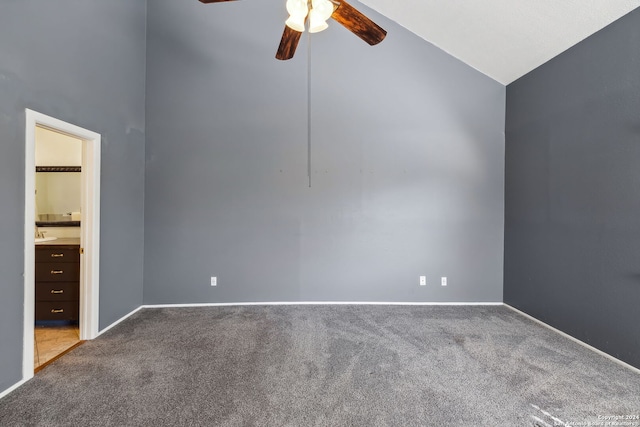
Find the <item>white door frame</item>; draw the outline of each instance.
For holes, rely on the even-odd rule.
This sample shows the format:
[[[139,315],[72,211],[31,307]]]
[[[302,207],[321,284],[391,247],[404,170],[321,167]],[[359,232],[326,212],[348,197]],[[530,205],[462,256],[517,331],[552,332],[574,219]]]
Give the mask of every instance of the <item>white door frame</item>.
[[[99,334],[99,285],[100,233],[100,175],[101,135],[91,131],[29,109],[25,109],[26,117],[25,140],[25,212],[24,235],[24,325],[23,348],[23,381],[34,376],[34,330],[35,308],[35,254],[34,235],[35,213],[35,135],[36,125],[83,140],[82,145],[81,222],[81,246],[84,250],[80,264],[80,309],[79,324],[81,340],[91,340]]]

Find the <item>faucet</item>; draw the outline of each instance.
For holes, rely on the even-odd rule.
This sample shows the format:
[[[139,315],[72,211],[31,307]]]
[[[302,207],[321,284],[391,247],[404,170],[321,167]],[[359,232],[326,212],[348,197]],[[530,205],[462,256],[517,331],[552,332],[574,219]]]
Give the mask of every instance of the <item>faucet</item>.
[[[44,238],[46,232],[44,231],[40,231],[37,225],[35,225],[35,238]]]

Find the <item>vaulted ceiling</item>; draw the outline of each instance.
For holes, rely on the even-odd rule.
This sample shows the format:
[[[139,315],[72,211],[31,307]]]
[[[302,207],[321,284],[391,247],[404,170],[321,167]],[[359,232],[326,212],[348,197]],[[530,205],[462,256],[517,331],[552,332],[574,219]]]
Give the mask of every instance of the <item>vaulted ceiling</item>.
[[[364,4],[393,20],[429,42],[499,82],[507,85],[636,8],[640,6],[640,0],[359,0]]]

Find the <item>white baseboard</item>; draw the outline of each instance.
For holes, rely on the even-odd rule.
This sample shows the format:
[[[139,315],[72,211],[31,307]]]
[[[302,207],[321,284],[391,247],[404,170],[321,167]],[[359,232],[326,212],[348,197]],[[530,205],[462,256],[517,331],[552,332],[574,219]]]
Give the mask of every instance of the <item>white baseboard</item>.
[[[241,302],[219,303],[196,303],[174,304],[150,304],[144,305],[140,308],[170,308],[193,307],[215,307],[238,306],[267,306],[290,305],[369,305],[414,306],[499,306],[504,304],[501,302],[369,302],[347,301],[293,301],[291,302]]]
[[[600,355],[612,361],[621,365],[626,368],[631,370],[640,375],[640,369],[637,368],[611,355],[588,344],[540,320],[509,305],[505,303],[504,306],[525,317],[565,337]]]
[[[6,396],[19,387],[25,383],[32,378],[27,378],[29,379],[23,379],[18,382],[12,386],[1,392],[0,393],[0,399],[4,398]]]
[[[114,322],[105,328],[99,331],[96,337],[96,338],[109,330],[126,319],[131,316],[146,306],[140,306],[138,307]]]

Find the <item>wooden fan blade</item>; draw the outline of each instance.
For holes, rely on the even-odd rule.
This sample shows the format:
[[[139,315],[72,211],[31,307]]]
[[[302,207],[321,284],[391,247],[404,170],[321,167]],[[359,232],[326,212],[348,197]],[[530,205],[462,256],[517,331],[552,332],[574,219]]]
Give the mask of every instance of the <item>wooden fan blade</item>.
[[[235,0],[198,0],[201,2],[206,4],[213,3],[223,2],[230,1],[237,1]]]
[[[381,42],[385,37],[387,32],[364,15],[352,6],[343,0],[340,0],[340,4],[336,8],[331,17],[370,45],[375,45]]]
[[[285,27],[276,56],[277,59],[282,60],[286,60],[291,59],[294,55],[299,41],[302,33],[294,30],[289,27],[285,25]]]

